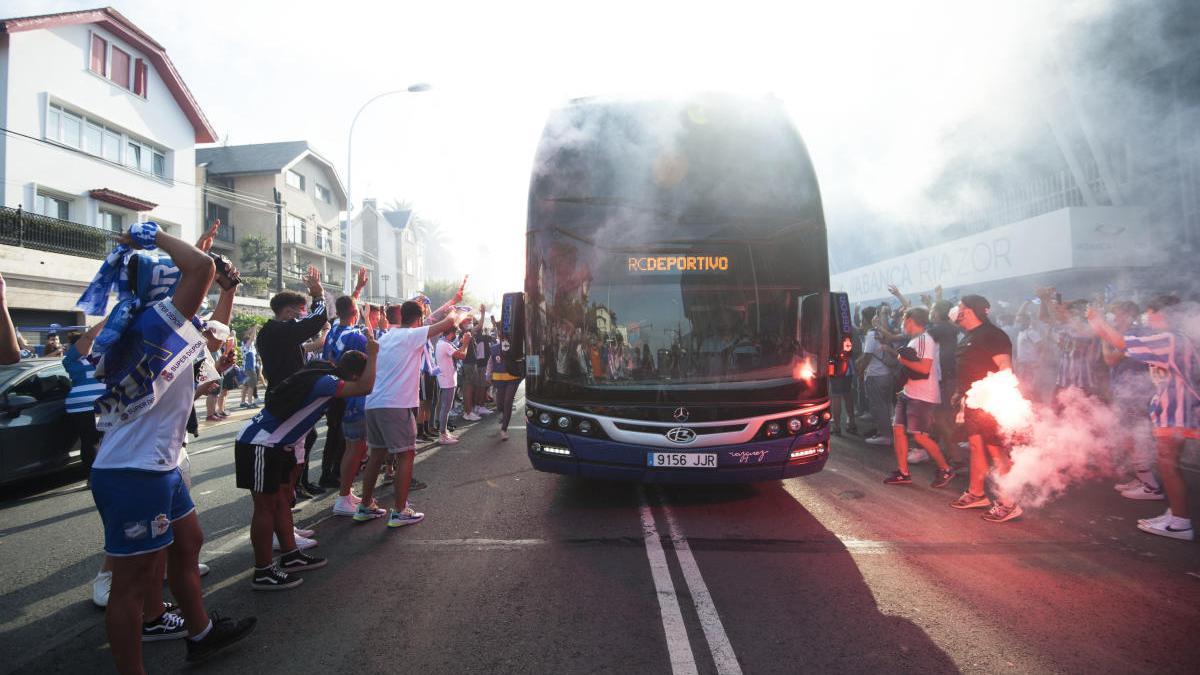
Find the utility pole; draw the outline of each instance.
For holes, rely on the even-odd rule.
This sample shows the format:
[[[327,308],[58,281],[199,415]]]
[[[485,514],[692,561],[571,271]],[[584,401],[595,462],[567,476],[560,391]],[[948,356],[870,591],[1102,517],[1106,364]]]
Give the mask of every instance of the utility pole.
[[[276,292],[284,291],[283,272],[283,256],[282,252],[283,234],[281,194],[276,187],[273,191],[276,211],[276,275],[277,279],[276,286]]]

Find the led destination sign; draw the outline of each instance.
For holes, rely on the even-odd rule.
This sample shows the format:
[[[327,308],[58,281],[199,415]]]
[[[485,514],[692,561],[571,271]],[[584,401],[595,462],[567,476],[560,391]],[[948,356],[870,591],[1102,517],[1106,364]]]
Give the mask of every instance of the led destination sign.
[[[726,271],[730,270],[730,260],[728,256],[663,255],[663,256],[628,257],[628,271],[633,272],[655,273],[685,271],[711,272]]]

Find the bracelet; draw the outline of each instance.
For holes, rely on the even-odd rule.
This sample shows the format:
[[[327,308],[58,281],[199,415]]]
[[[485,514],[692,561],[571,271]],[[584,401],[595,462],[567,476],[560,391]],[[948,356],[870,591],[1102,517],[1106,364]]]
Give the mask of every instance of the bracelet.
[[[156,239],[159,229],[158,225],[152,221],[141,223],[135,223],[130,226],[128,232],[135,244],[141,248],[147,250],[152,250],[156,248]]]

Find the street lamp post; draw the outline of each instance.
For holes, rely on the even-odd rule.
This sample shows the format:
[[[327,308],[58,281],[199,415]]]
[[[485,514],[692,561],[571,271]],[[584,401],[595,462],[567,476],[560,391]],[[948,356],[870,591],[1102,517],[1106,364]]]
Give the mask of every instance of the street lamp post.
[[[347,199],[345,263],[345,292],[349,293],[353,291],[352,254],[353,249],[352,236],[352,213],[354,206],[352,191],[352,141],[354,128],[360,115],[370,104],[379,99],[394,94],[427,92],[432,86],[426,83],[416,83],[404,89],[390,91],[379,94],[367,100],[356,112],[349,130],[347,148],[346,187]]]
[[[381,275],[381,279],[383,282],[383,287],[384,305],[388,304],[389,301],[387,287],[388,289],[388,282],[390,279],[390,275],[386,274]]]

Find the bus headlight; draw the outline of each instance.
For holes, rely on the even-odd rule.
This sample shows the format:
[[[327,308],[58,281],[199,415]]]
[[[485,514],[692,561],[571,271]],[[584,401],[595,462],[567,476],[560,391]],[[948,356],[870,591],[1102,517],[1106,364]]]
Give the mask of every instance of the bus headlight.
[[[584,420],[579,423],[578,427],[578,431],[582,434],[590,434],[593,430],[593,426],[591,422],[587,420]]]
[[[773,438],[778,436],[781,432],[781,425],[777,422],[769,422],[766,428],[766,434],[768,438]]]
[[[820,420],[819,415],[815,414],[809,414],[804,420],[806,425],[810,427],[815,427],[819,424]]]
[[[557,421],[557,426],[561,429],[566,429],[570,427],[571,421],[570,417],[564,416],[560,416]]]
[[[798,433],[801,429],[803,425],[802,421],[798,418],[792,418],[788,420],[788,427],[789,431],[793,434]]]
[[[545,426],[551,425],[552,417],[548,412],[542,412],[538,417],[539,423]]]
[[[526,417],[530,419],[533,419],[536,413],[536,411],[532,408],[527,408],[526,411]]]

